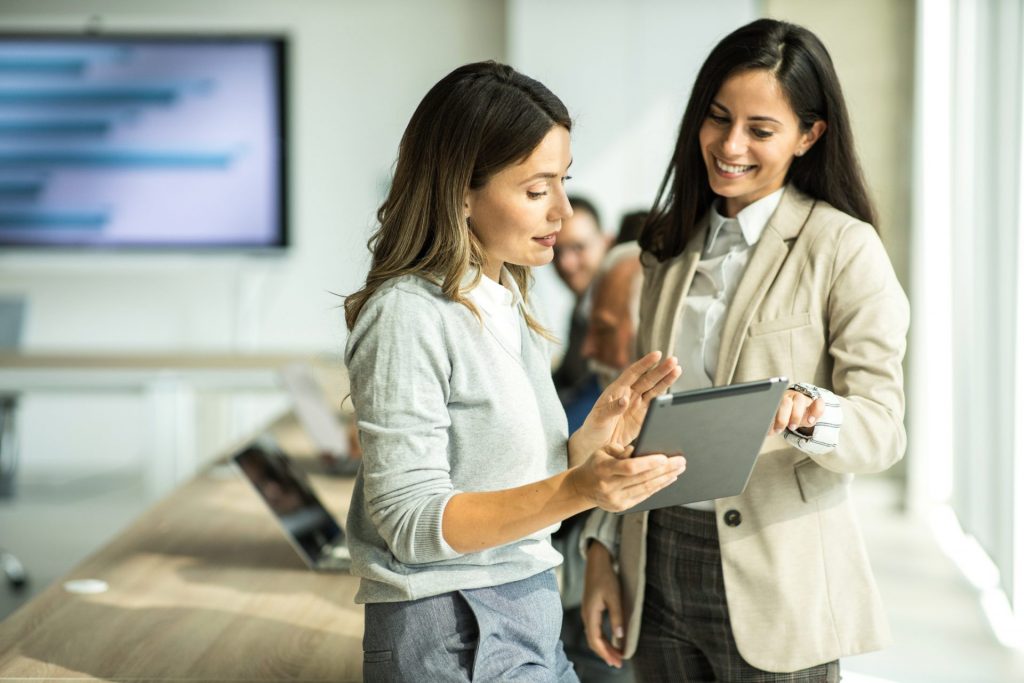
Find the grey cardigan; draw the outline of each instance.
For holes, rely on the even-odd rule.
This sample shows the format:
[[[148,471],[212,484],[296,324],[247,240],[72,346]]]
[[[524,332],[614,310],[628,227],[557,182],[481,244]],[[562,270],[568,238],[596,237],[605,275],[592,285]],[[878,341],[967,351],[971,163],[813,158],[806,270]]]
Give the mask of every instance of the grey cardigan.
[[[521,321],[522,355],[514,354],[466,306],[448,300],[436,285],[413,275],[387,281],[365,304],[347,341],[346,356],[355,411],[364,454],[348,516],[348,533],[354,573],[362,578],[357,603],[412,600],[461,589],[478,588],[520,580],[560,564],[561,556],[549,544],[554,525],[510,544],[462,555],[448,545],[442,535],[442,515],[449,498],[460,492],[511,488],[554,475],[567,467],[567,422],[551,380],[548,342]]]

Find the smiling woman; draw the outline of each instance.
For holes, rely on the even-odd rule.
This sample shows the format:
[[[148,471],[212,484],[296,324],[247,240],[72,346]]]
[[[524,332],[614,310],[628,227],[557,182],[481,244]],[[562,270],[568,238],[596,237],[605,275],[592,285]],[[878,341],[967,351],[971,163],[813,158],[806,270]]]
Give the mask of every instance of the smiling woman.
[[[826,123],[818,118],[805,130],[790,106],[775,76],[765,70],[750,70],[732,76],[721,87],[699,132],[700,144],[711,190],[723,199],[723,215],[734,218],[742,209],[782,188],[793,159],[806,153],[826,129]]]
[[[873,224],[874,212],[863,182],[841,89],[827,49],[810,30],[765,18],[739,28],[717,44],[697,74],[669,168],[640,240],[644,277],[637,334],[638,351],[664,350],[678,354],[687,371],[672,388],[678,391],[784,376],[796,381],[783,398],[773,427],[743,494],[615,518],[595,513],[588,527],[597,541],[589,546],[583,612],[590,644],[611,665],[633,656],[640,680],[838,681],[840,658],[881,648],[888,642],[888,627],[846,489],[854,474],[882,471],[901,458],[906,445],[901,364],[909,321],[908,304]],[[620,640],[610,643],[600,627],[605,610]]]
[[[345,355],[364,456],[354,489],[347,526],[354,573],[362,578],[356,600],[365,604],[364,679],[368,681],[577,680],[559,642],[562,616],[553,570],[562,561],[549,539],[562,520],[593,507],[622,511],[672,482],[683,469],[683,458],[658,455],[634,459],[623,445],[635,437],[649,403],[680,375],[676,359],[652,352],[632,365],[603,393],[582,427],[567,439],[566,420],[551,379],[548,338],[529,307],[529,267],[549,263],[561,222],[572,214],[563,186],[570,161],[570,119],[563,103],[541,84],[503,65],[487,62],[461,66],[435,85],[416,109],[401,142],[392,189],[378,212],[380,225],[369,242],[374,259],[364,287],[345,301],[350,333]]]

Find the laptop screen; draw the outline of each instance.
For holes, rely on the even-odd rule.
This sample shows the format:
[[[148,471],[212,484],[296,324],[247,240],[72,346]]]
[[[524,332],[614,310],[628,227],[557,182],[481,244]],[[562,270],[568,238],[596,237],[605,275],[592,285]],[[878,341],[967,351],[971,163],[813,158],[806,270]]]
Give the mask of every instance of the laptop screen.
[[[276,516],[295,546],[304,556],[310,565],[315,564],[326,547],[340,545],[344,542],[344,533],[333,517],[323,506],[311,488],[305,476],[280,449],[271,437],[264,435],[235,455],[234,460]]]

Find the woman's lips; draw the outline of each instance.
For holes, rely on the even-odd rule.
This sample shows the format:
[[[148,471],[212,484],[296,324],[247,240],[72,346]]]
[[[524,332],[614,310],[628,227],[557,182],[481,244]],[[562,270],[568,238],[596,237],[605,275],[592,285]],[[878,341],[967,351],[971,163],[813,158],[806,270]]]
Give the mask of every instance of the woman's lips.
[[[727,164],[727,163],[714,156],[714,166],[716,173],[720,176],[727,178],[737,178],[742,176],[754,169],[756,165]]]

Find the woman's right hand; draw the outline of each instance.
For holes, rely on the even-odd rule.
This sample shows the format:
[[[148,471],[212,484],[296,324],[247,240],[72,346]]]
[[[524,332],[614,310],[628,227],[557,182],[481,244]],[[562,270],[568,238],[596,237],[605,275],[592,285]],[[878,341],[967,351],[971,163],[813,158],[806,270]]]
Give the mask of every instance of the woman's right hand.
[[[632,458],[633,446],[624,448],[610,443],[592,453],[584,463],[573,468],[570,472],[570,480],[577,494],[595,506],[611,512],[618,512],[631,508],[676,480],[685,468],[685,459],[681,456],[668,456],[661,454],[655,454]]]
[[[611,555],[604,545],[595,541],[590,544],[587,553],[584,588],[581,609],[588,645],[607,665],[622,668],[623,654],[621,643],[624,636],[623,614],[620,581],[614,569]],[[606,639],[603,630],[603,614],[607,611],[614,642],[620,643],[618,648]]]

